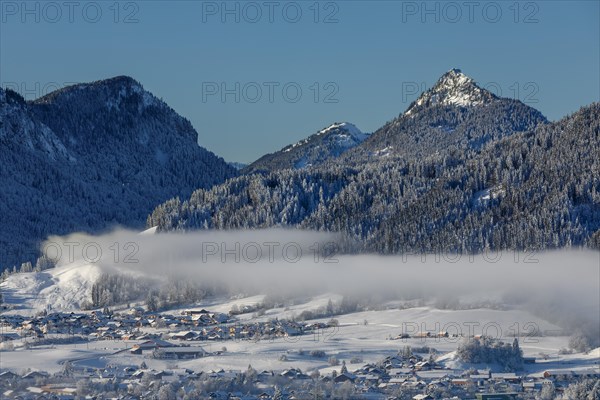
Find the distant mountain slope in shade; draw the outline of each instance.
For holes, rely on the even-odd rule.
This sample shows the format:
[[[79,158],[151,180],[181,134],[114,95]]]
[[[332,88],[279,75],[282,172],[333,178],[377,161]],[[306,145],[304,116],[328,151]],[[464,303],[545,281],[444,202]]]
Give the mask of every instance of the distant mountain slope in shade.
[[[228,162],[228,164],[238,171],[248,166],[249,165],[245,163],[235,162]]]
[[[40,242],[50,234],[62,234],[78,231],[95,232],[118,225],[135,228],[143,227],[147,215],[156,204],[175,196],[189,196],[194,189],[210,187],[236,175],[235,169],[209,151],[197,145],[197,133],[189,122],[129,77],[116,78],[64,88],[32,102],[26,102],[15,92],[0,89],[0,159],[3,166],[0,173],[1,194],[0,213],[3,217],[0,223],[0,267],[9,267],[17,263],[34,259]]]
[[[267,154],[243,169],[243,173],[268,172],[283,169],[298,169],[317,166],[336,158],[348,150],[357,146],[367,139],[369,135],[362,132],[353,124],[346,122],[335,123],[296,143],[285,147],[278,152]]]
[[[423,94],[407,108],[405,112],[376,131],[361,145],[346,153],[343,158],[348,162],[364,162],[371,159],[390,156],[411,157],[425,157],[432,154],[455,150],[464,151],[473,150],[478,151],[488,143],[516,133],[534,129],[537,125],[547,123],[546,118],[538,111],[517,100],[498,97],[477,85],[474,80],[457,69],[453,69],[442,75],[434,86]]]

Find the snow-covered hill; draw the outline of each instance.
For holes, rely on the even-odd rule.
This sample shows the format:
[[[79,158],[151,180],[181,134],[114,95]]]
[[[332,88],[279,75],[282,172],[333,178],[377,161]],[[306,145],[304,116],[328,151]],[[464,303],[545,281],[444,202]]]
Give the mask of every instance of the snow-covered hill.
[[[46,270],[41,272],[21,273],[11,275],[7,280],[0,285],[5,306],[9,306],[10,312],[24,314],[34,314],[40,311],[79,311],[82,303],[91,298],[91,287],[103,271],[99,265],[82,262],[76,262],[67,265]]]
[[[369,137],[369,134],[363,133],[355,125],[348,122],[335,123],[300,141],[294,144],[289,145],[277,152],[265,155],[247,167],[243,171],[248,173],[259,172],[267,172],[284,169],[300,169],[308,167],[320,165],[339,156],[350,149],[359,145]]]

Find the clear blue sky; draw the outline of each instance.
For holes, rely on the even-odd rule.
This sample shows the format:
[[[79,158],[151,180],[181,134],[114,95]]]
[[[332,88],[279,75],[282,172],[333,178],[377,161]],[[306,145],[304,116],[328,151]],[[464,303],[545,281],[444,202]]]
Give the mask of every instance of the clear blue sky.
[[[364,131],[373,131],[403,111],[416,96],[415,87],[429,87],[444,72],[455,67],[504,97],[517,97],[543,112],[552,121],[600,98],[600,10],[598,1],[496,1],[452,2],[368,1],[256,1],[132,1],[78,1],[70,6],[60,2],[1,1],[0,40],[0,81],[3,86],[19,85],[28,100],[64,83],[91,81],[118,75],[130,75],[188,119],[199,132],[199,143],[230,161],[248,162],[296,141],[336,121],[351,121]],[[230,92],[220,97],[223,83]]]

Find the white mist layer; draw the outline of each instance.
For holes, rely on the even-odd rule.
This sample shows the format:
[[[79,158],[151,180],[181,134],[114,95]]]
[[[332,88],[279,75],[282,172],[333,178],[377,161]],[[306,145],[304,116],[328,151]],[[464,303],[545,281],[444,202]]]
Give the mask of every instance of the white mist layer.
[[[241,291],[258,293],[275,291],[295,293],[300,291],[368,294],[392,292],[424,297],[499,298],[517,303],[534,303],[542,306],[551,305],[577,315],[598,319],[599,309],[600,253],[581,250],[566,250],[534,253],[492,252],[476,255],[412,255],[396,256],[323,254],[335,248],[336,235],[319,232],[277,229],[244,231],[210,231],[180,234],[145,234],[122,230],[99,236],[77,234],[49,239],[43,248],[50,257],[61,255],[59,265],[66,265],[74,262],[95,265],[106,271],[116,271],[160,279],[179,277],[204,283],[229,286]]]

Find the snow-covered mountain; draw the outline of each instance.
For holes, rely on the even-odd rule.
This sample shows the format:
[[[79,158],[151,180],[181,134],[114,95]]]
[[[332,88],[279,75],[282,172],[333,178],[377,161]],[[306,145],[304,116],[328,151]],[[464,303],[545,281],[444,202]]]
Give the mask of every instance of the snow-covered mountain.
[[[197,144],[198,135],[189,121],[179,115],[166,104],[144,89],[140,83],[129,77],[118,77],[110,79],[67,87],[28,103],[14,91],[0,89],[0,184],[3,188],[0,203],[0,269],[35,259],[39,242],[51,234],[63,234],[78,231],[96,232],[116,225],[138,228],[143,227],[147,215],[157,204],[174,196],[189,196],[194,189],[211,187],[238,173],[224,161]]]
[[[452,69],[441,76],[434,86],[425,92],[400,115],[377,130],[361,145],[343,155],[345,161],[352,164],[385,157],[427,157],[433,154],[455,151],[479,150],[489,143],[515,133],[532,130],[537,126],[549,122],[539,111],[515,99],[497,97],[492,93],[479,87],[474,80],[457,69]]]
[[[469,107],[480,106],[498,100],[498,97],[486,90],[479,87],[474,80],[466,75],[459,69],[452,69],[440,77],[436,84],[432,88],[421,94],[419,98],[410,105],[404,114],[410,115],[418,111],[419,108],[431,107],[437,105]]]
[[[361,132],[355,125],[348,122],[343,122],[339,123],[335,123],[296,143],[285,147],[277,152],[265,155],[244,169],[245,173],[266,172],[282,169],[298,169],[320,165],[334,158],[338,157],[343,153],[350,149],[359,145],[368,138],[369,134]]]
[[[148,220],[150,226],[157,226],[159,231],[205,229],[241,229],[280,226],[338,232],[348,239],[348,250],[382,253],[415,252],[480,252],[486,249],[535,249],[585,246],[600,248],[600,182],[598,176],[600,147],[600,105],[596,102],[557,122],[549,123],[540,112],[516,100],[497,97],[477,87],[472,80],[453,69],[443,76],[435,86],[420,97],[422,101],[366,138],[362,143],[344,152],[334,161],[309,168],[293,169],[300,158],[285,158],[307,145],[302,141],[260,161],[270,166],[278,166],[270,157],[285,160],[288,169],[264,168],[273,172],[266,176],[246,175],[209,190],[198,190],[186,201],[175,199],[158,206]]]
[[[129,77],[121,77],[65,88],[28,104],[15,92],[0,90],[0,183],[2,187],[0,206],[0,267],[33,259],[39,242],[48,235],[82,231],[95,232],[117,224],[140,229],[150,212],[147,223],[161,230],[221,228],[250,228],[283,225],[346,233],[369,251],[396,252],[405,248],[430,251],[440,246],[458,250],[531,246],[535,248],[556,247],[568,243],[588,244],[600,241],[598,202],[597,161],[592,150],[597,148],[598,104],[594,104],[557,123],[550,124],[540,112],[516,100],[496,97],[458,70],[450,70],[403,113],[370,136],[349,123],[335,123],[301,141],[261,158],[241,171],[245,175],[224,183],[239,173],[229,164],[197,145],[197,134],[191,124]],[[537,161],[550,153],[557,155],[549,161],[578,164],[546,169]],[[535,214],[537,219],[520,220],[515,216]],[[251,174],[255,172],[273,172],[269,177]],[[497,230],[502,223],[511,233]],[[567,174],[554,180],[556,173]]]

